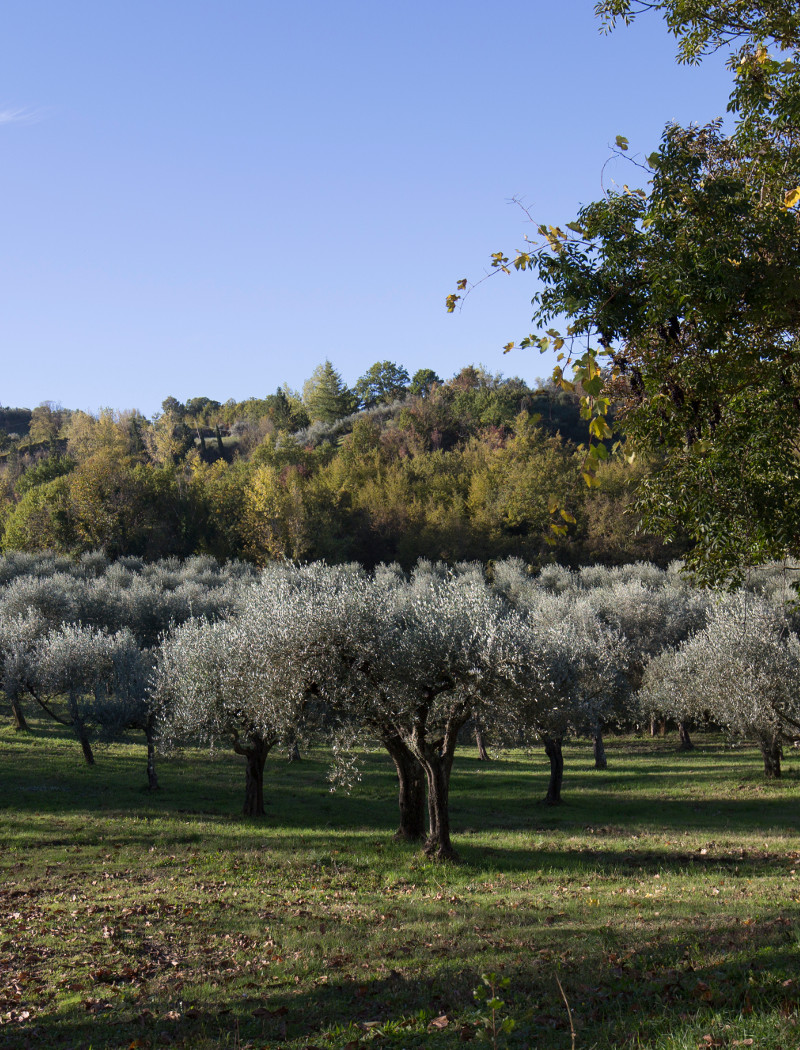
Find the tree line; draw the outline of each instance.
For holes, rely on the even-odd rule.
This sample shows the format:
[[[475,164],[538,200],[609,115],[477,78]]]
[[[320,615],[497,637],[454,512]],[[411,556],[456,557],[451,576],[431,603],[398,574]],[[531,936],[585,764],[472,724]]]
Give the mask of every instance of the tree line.
[[[27,437],[18,436],[0,456],[0,543],[4,551],[52,550],[73,555],[101,548],[112,557],[210,556],[264,564],[276,558],[376,564],[396,560],[409,569],[420,557],[450,561],[518,556],[535,565],[556,559],[571,564],[649,559],[666,564],[686,546],[680,541],[667,546],[639,530],[630,502],[645,465],[609,454],[598,487],[587,493],[579,480],[580,446],[589,437],[577,394],[468,366],[445,382],[428,368],[413,376],[392,362],[378,362],[349,390],[328,361],[306,383],[302,395],[283,387],[268,398],[221,404],[208,398],[165,399],[162,412],[151,421],[134,412],[102,411],[96,415],[43,405],[33,411]]]
[[[690,725],[708,723],[760,744],[767,776],[780,776],[781,745],[800,733],[800,619],[788,604],[784,567],[764,567],[737,591],[717,596],[693,586],[676,565],[663,569],[649,563],[572,570],[552,564],[536,572],[514,557],[488,565],[420,562],[408,573],[396,564],[375,566],[273,563],[261,571],[242,563],[218,564],[207,558],[146,563],[94,553],[75,561],[54,555],[13,554],[0,559],[0,649],[5,697],[16,726],[23,729],[28,705],[72,730],[91,763],[93,742],[135,730],[145,738],[149,787],[157,788],[156,754],[191,744],[225,745],[245,760],[244,814],[263,814],[265,762],[271,751],[323,740],[333,753],[332,780],[352,783],[362,747],[379,743],[391,757],[397,772],[401,838],[424,841],[427,854],[443,859],[456,856],[450,835],[449,798],[453,762],[466,735],[477,733],[494,747],[543,747],[551,763],[546,802],[557,805],[561,797],[564,740],[575,735],[592,738],[597,768],[605,768],[604,731],[668,717],[680,724],[682,746],[691,747]]]

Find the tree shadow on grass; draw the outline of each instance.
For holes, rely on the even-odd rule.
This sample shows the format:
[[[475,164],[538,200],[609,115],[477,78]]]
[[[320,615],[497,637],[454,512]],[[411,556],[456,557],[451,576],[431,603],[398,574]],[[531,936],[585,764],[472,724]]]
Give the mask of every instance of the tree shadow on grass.
[[[379,976],[363,976],[359,960],[351,960],[311,981],[252,981],[196,990],[189,981],[163,986],[158,994],[125,1003],[119,1001],[125,987],[110,974],[79,1001],[55,1014],[44,1010],[25,1020],[9,1019],[0,1029],[0,1045],[6,1050],[66,1047],[74,1050],[171,1045],[189,1048],[248,1045],[277,1048],[297,1039],[299,1046],[352,1044],[379,1030],[382,1046],[421,1046],[434,1039],[438,1048],[460,1045],[477,1033],[473,994],[483,969],[498,970],[510,978],[506,1011],[518,1024],[506,1045],[513,1047],[540,1045],[545,1031],[548,1050],[570,1047],[569,1024],[555,979],[558,974],[569,1001],[581,1045],[605,1050],[635,1042],[642,1046],[663,1033],[690,1032],[696,1042],[709,1027],[767,1018],[797,1030],[799,949],[796,924],[777,913],[756,924],[697,925],[680,937],[669,931],[635,945],[609,945],[573,926],[554,931],[543,949],[539,931],[531,929],[528,943],[491,946],[478,965],[466,965],[456,952],[440,955],[414,975],[394,970]],[[716,955],[712,964],[698,962],[701,952]],[[436,1018],[447,1018],[443,1028],[430,1023]]]

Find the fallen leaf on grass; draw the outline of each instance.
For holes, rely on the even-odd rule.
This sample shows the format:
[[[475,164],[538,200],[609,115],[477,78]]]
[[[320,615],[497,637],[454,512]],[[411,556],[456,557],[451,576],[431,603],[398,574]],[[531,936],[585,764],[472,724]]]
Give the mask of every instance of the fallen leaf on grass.
[[[751,1038],[747,1038],[743,1040],[735,1040],[732,1042],[732,1046],[752,1046],[755,1041]]]
[[[709,985],[702,981],[698,981],[693,990],[693,994],[698,998],[705,1002],[711,1002],[713,998],[713,994]]]
[[[433,1018],[429,1023],[428,1028],[429,1030],[436,1029],[444,1029],[450,1024],[450,1020],[446,1014]]]
[[[287,1006],[282,1006],[274,1010],[272,1010],[262,1007],[255,1009],[252,1014],[255,1017],[264,1017],[277,1018],[285,1016],[289,1012]]]

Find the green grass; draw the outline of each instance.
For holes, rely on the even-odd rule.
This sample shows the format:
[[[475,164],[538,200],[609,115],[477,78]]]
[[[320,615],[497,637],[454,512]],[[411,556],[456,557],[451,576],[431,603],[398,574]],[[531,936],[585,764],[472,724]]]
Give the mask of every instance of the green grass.
[[[268,816],[262,822],[240,818],[243,771],[234,755],[191,752],[161,765],[162,790],[154,797],[144,791],[144,750],[137,742],[98,751],[96,767],[83,766],[78,744],[43,723],[27,734],[0,731],[0,1048],[272,1047],[455,1047],[482,1037],[481,1015],[472,994],[486,971],[509,977],[504,1010],[517,1024],[497,1045],[558,1050],[572,1046],[567,1014],[555,978],[560,978],[574,1015],[577,1050],[630,1046],[678,1050],[707,1045],[792,1050],[800,1046],[800,808],[800,755],[788,754],[783,782],[765,783],[755,748],[731,748],[718,738],[699,738],[696,752],[679,754],[673,740],[610,739],[608,771],[592,770],[589,748],[579,743],[566,748],[565,804],[553,810],[537,804],[547,783],[544,759],[517,754],[483,765],[469,747],[457,760],[452,789],[453,840],[463,860],[457,865],[435,865],[391,837],[397,823],[394,772],[383,753],[365,755],[362,780],[350,796],[329,793],[324,753],[290,765],[277,756],[267,767]]]

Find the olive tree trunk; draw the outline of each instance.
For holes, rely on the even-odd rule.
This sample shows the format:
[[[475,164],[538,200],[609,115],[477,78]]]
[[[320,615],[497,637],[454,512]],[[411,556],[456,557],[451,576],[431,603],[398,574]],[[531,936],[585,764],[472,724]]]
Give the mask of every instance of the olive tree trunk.
[[[81,726],[76,726],[76,730],[79,741],[81,745],[83,755],[87,765],[94,765],[95,761],[92,748],[85,727]]]
[[[550,776],[547,793],[544,800],[546,805],[559,805],[561,801],[561,790],[563,778],[563,764],[562,741],[560,737],[545,736],[543,740],[545,751],[550,763]]]
[[[777,779],[781,778],[781,769],[782,749],[779,736],[765,736],[760,738],[759,742],[764,762],[765,777],[769,779]]]
[[[490,761],[490,757],[487,750],[483,728],[480,722],[476,720],[475,727],[475,739],[479,754],[479,759],[482,761]]]
[[[694,745],[690,737],[687,721],[678,721],[679,741],[679,751],[688,751],[694,749]]]
[[[425,793],[426,775],[418,760],[405,744],[399,735],[386,734],[383,738],[383,744],[393,760],[397,772],[398,782],[398,800],[400,816],[400,824],[394,838],[408,841],[419,841],[425,837]]]
[[[16,689],[7,694],[10,703],[12,714],[14,729],[22,731],[29,729],[20,700],[19,693]]]
[[[650,733],[651,737],[661,736],[662,738],[666,733],[666,719],[660,718],[655,714],[652,713],[650,723]]]
[[[593,752],[596,770],[605,770],[608,764],[602,734],[602,726],[596,725],[592,734]]]
[[[265,815],[263,788],[264,767],[268,754],[275,742],[274,740],[266,740],[253,734],[247,744],[243,744],[238,737],[234,737],[233,746],[235,751],[246,759],[245,778],[245,795],[242,813],[246,816],[261,816]]]
[[[149,719],[145,731],[147,746],[147,768],[148,790],[155,791],[159,789],[158,777],[156,767],[155,727]]]
[[[434,744],[428,740],[425,733],[426,710],[422,705],[419,718],[408,743],[424,770],[428,793],[429,832],[423,851],[433,859],[446,861],[459,859],[450,839],[449,798],[449,784],[458,732],[470,717],[470,711],[462,711],[452,715],[447,722],[444,739]]]
[[[449,776],[445,769],[443,761],[438,755],[434,755],[423,763],[428,790],[429,832],[424,849],[427,855],[438,860],[456,860],[457,856],[450,839],[449,802]]]

